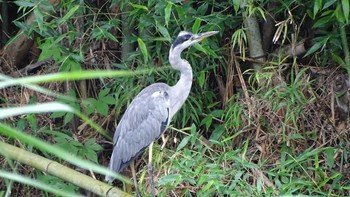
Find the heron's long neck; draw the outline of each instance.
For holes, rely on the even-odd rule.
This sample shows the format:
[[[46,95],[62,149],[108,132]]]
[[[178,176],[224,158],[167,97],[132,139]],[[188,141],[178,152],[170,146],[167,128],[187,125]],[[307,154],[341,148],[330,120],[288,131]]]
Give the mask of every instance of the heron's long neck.
[[[189,95],[192,84],[193,77],[192,73],[192,69],[189,63],[185,60],[181,59],[180,55],[180,53],[178,57],[169,58],[170,62],[170,63],[174,69],[180,71],[180,78],[178,82],[173,86],[170,89],[171,100],[170,102],[171,108],[170,114],[170,118],[172,118],[175,113],[179,110],[186,100]]]

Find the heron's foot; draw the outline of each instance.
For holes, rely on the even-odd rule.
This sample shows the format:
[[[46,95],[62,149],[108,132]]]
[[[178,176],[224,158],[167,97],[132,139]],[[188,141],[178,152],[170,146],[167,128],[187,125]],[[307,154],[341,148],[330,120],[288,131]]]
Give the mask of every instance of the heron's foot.
[[[153,173],[153,167],[151,162],[149,162],[148,165],[148,171],[150,179],[150,184],[152,197],[153,197],[157,196],[155,194],[155,187]]]

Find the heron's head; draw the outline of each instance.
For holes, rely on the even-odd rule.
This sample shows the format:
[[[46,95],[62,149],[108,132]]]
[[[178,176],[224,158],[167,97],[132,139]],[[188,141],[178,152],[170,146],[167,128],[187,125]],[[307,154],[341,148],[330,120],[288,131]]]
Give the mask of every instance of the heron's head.
[[[171,47],[171,51],[176,51],[180,53],[185,49],[194,44],[202,40],[207,37],[211,36],[218,33],[218,31],[213,31],[202,33],[197,34],[193,34],[189,32],[185,31],[181,31],[176,39],[173,43]]]

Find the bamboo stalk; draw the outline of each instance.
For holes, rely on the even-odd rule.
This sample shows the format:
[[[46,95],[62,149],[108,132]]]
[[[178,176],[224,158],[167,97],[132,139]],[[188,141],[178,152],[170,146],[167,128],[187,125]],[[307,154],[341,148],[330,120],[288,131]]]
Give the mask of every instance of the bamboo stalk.
[[[6,157],[8,157],[22,163],[51,174],[85,189],[94,193],[101,196],[119,196],[123,197],[132,196],[129,194],[124,192],[117,188],[95,179],[58,163],[22,149],[6,143],[0,141],[0,153]]]
[[[247,2],[248,1],[242,1],[241,3],[241,7],[244,11],[242,12],[243,18],[243,22],[247,32],[247,37],[249,48],[249,53],[250,57],[258,60],[264,62],[265,60],[264,56],[264,52],[261,39],[261,35],[259,26],[257,18],[253,15],[248,13],[245,6],[246,6]],[[258,72],[262,70],[262,69],[261,65],[253,63],[253,67],[256,72]]]

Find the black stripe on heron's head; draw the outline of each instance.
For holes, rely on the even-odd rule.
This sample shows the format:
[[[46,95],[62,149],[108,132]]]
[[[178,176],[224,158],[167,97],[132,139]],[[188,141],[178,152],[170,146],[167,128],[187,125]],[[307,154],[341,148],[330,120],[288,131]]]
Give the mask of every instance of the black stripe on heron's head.
[[[180,44],[181,44],[185,42],[190,39],[193,35],[194,34],[187,32],[184,31],[180,32],[178,36],[174,42],[173,41],[172,48],[174,48]]]

